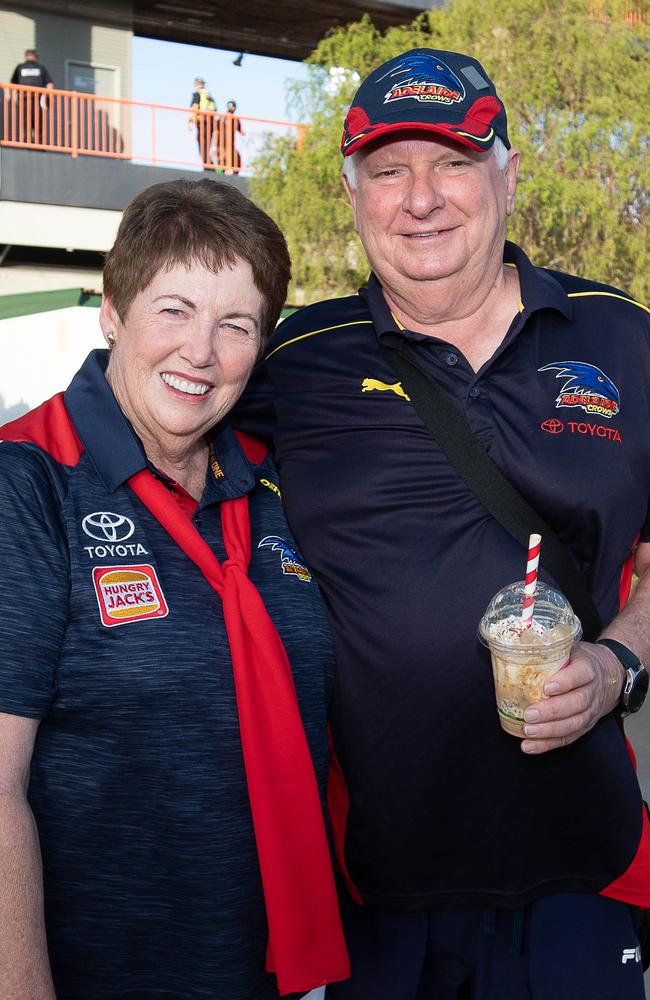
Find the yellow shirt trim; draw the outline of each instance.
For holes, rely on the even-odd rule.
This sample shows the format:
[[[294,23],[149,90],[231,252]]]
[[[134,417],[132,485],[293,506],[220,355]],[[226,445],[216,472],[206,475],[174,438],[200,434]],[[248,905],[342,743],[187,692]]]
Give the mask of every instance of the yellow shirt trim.
[[[275,354],[279,350],[292,344],[307,338],[321,333],[356,325],[372,325],[371,319],[362,321],[353,321],[315,330],[291,339],[282,344],[278,345],[275,349],[265,356],[266,361]]]
[[[586,292],[567,293],[569,298],[577,297],[600,296],[616,298],[638,307],[649,313],[650,313],[650,308],[639,302],[622,295],[610,292],[594,291],[584,291]]]
[[[586,291],[584,292],[567,293],[567,298],[579,297],[598,296],[613,297],[637,306],[650,314],[650,309],[643,304],[626,296],[615,293],[600,291]],[[516,264],[512,262],[506,262],[504,266],[516,268]],[[520,313],[524,308],[523,303],[520,302]]]
[[[266,361],[278,351],[294,343],[318,334],[357,325],[372,325],[371,320],[364,320],[338,324],[328,327],[318,329],[301,335],[291,339],[280,345],[264,357]],[[616,298],[629,303],[638,307],[650,314],[650,308],[637,301],[615,293],[594,291],[567,293],[567,297],[571,298],[576,297],[601,296]],[[396,316],[391,312],[393,318],[399,329],[403,330],[405,329]],[[520,300],[519,307],[519,311],[523,313],[524,305]],[[516,267],[515,264],[508,262],[505,266]]]

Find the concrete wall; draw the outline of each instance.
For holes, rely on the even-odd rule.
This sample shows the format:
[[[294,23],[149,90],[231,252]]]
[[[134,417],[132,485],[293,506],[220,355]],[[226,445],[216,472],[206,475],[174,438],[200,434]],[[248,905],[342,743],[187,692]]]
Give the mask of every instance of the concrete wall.
[[[123,209],[140,192],[152,184],[184,177],[193,180],[206,176],[200,172],[151,167],[96,157],[81,156],[76,159],[64,154],[0,147],[0,244],[49,247],[78,250],[106,251],[112,246]],[[248,191],[247,178],[219,176],[218,182],[231,184],[247,195]]]
[[[91,156],[72,157],[63,153],[5,147],[0,147],[0,203],[6,201],[45,204],[122,211],[136,194],[155,183],[182,178],[196,180],[206,175],[199,171],[186,171],[179,169],[141,165],[120,160]],[[218,175],[219,182],[231,184],[248,195],[248,178],[236,175]]]
[[[25,48],[35,47],[35,26],[33,17],[28,14],[21,13],[18,7],[8,7],[0,2],[0,37],[3,41],[0,51],[0,81],[9,81],[16,65],[23,60]]]
[[[131,96],[131,62],[132,32],[108,25],[94,24],[91,29],[90,38],[91,60],[94,64],[114,66],[119,69],[119,91],[116,96],[129,100]]]
[[[105,347],[98,319],[99,309],[77,307],[29,316],[0,320],[0,424],[16,418],[55,394],[65,389],[89,352],[96,348]]]
[[[53,12],[53,4],[40,4],[24,1],[20,3],[0,3],[0,37],[3,41],[0,51],[0,81],[9,81],[14,68],[24,58],[24,49],[32,47],[38,50],[40,59],[47,67],[57,88],[66,89],[66,60],[73,60],[93,65],[117,68],[118,90],[115,96],[128,99],[131,94],[131,53],[132,31],[113,24],[101,21],[101,10],[93,9],[94,17],[68,16]],[[123,11],[125,20],[130,23],[131,0],[113,0],[112,9]]]

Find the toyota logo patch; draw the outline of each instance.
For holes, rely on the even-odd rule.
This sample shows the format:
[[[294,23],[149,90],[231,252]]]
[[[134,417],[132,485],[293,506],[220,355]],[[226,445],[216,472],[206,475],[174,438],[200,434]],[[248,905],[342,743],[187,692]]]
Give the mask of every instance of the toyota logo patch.
[[[93,512],[85,517],[82,522],[82,527],[85,533],[95,540],[111,542],[120,542],[129,538],[134,532],[135,528],[134,524],[128,517],[110,512]]]
[[[540,426],[542,430],[554,435],[562,432],[564,428],[563,422],[556,418],[551,418],[542,422]]]

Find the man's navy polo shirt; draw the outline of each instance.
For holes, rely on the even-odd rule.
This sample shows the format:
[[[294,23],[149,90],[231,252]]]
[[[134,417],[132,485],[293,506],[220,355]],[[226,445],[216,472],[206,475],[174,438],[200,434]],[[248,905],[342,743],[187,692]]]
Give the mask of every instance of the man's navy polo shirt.
[[[0,438],[17,437],[27,422],[41,444],[0,443],[0,499],[3,523],[0,546],[0,711],[40,719],[28,795],[37,823],[43,856],[48,943],[58,1000],[258,1000],[276,998],[275,978],[264,974],[266,937],[264,906],[244,772],[229,648],[219,599],[201,573],[126,485],[128,477],[148,464],[141,446],[118,406],[103,375],[107,352],[91,355],[65,394],[65,410],[60,396],[0,431]],[[225,558],[219,511],[221,501],[248,494],[252,552],[250,573],[283,640],[293,669],[302,714],[321,790],[326,766],[326,703],[334,666],[329,631],[318,590],[287,529],[272,461],[250,464],[230,429],[213,435],[214,455],[193,521],[220,560]]]
[[[507,244],[507,261],[519,271],[522,304],[501,346],[477,373],[450,343],[397,328],[374,276],[365,294],[324,302],[297,312],[277,330],[234,422],[259,436],[272,427],[287,517],[326,598],[335,640],[337,675],[332,721],[335,744],[351,797],[342,859],[365,902],[407,908],[452,905],[517,906],[556,891],[604,891],[650,906],[650,862],[640,794],[618,720],[608,717],[574,745],[539,757],[523,755],[518,740],[501,731],[497,717],[489,656],[476,637],[479,619],[496,590],[524,576],[526,553],[486,511],[454,471],[408,401],[377,341],[401,341],[451,396],[496,464],[570,547],[586,577],[604,622],[611,621],[630,582],[629,555],[637,537],[650,541],[650,342],[647,311],[613,288],[533,267],[518,247]]]

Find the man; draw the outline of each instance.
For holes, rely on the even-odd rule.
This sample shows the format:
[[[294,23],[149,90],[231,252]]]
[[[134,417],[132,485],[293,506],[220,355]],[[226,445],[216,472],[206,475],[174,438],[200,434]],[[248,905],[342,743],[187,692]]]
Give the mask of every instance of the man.
[[[198,147],[202,165],[204,170],[211,170],[213,159],[212,141],[216,123],[217,139],[217,149],[219,145],[218,120],[215,115],[216,105],[202,78],[196,77],[194,83],[194,90],[191,100],[191,115],[189,119],[189,128],[195,127]]]
[[[17,92],[16,99],[18,110],[19,134],[19,141],[30,143],[47,143],[45,109],[46,111],[45,96],[23,92]],[[53,89],[54,84],[46,67],[38,61],[38,52],[34,49],[26,49],[24,56],[24,61],[15,67],[10,83],[32,88],[47,89]]]
[[[449,1000],[470,996],[490,1000],[639,1000],[644,996],[634,905],[650,907],[650,829],[622,731],[619,708],[639,708],[647,675],[638,661],[650,657],[650,436],[650,342],[647,311],[616,289],[533,266],[520,248],[505,241],[506,218],[514,211],[519,155],[509,142],[505,109],[480,62],[459,53],[419,49],[390,60],[363,81],[346,118],[343,137],[344,182],[373,274],[359,294],[301,309],[276,332],[242,409],[244,425],[260,433],[270,421],[291,528],[329,603],[339,673],[332,713],[333,744],[340,766],[330,796],[334,841],[350,900],[342,896],[352,967],[351,981],[327,989],[328,1000]],[[477,639],[477,622],[499,588],[524,576],[526,554],[458,476],[419,418],[391,363],[392,347],[398,347],[448,394],[496,465],[570,547],[615,646],[579,643],[569,664],[546,684],[544,701],[528,709],[523,742],[503,732],[497,720],[489,656]],[[624,609],[635,546],[636,589]]]

